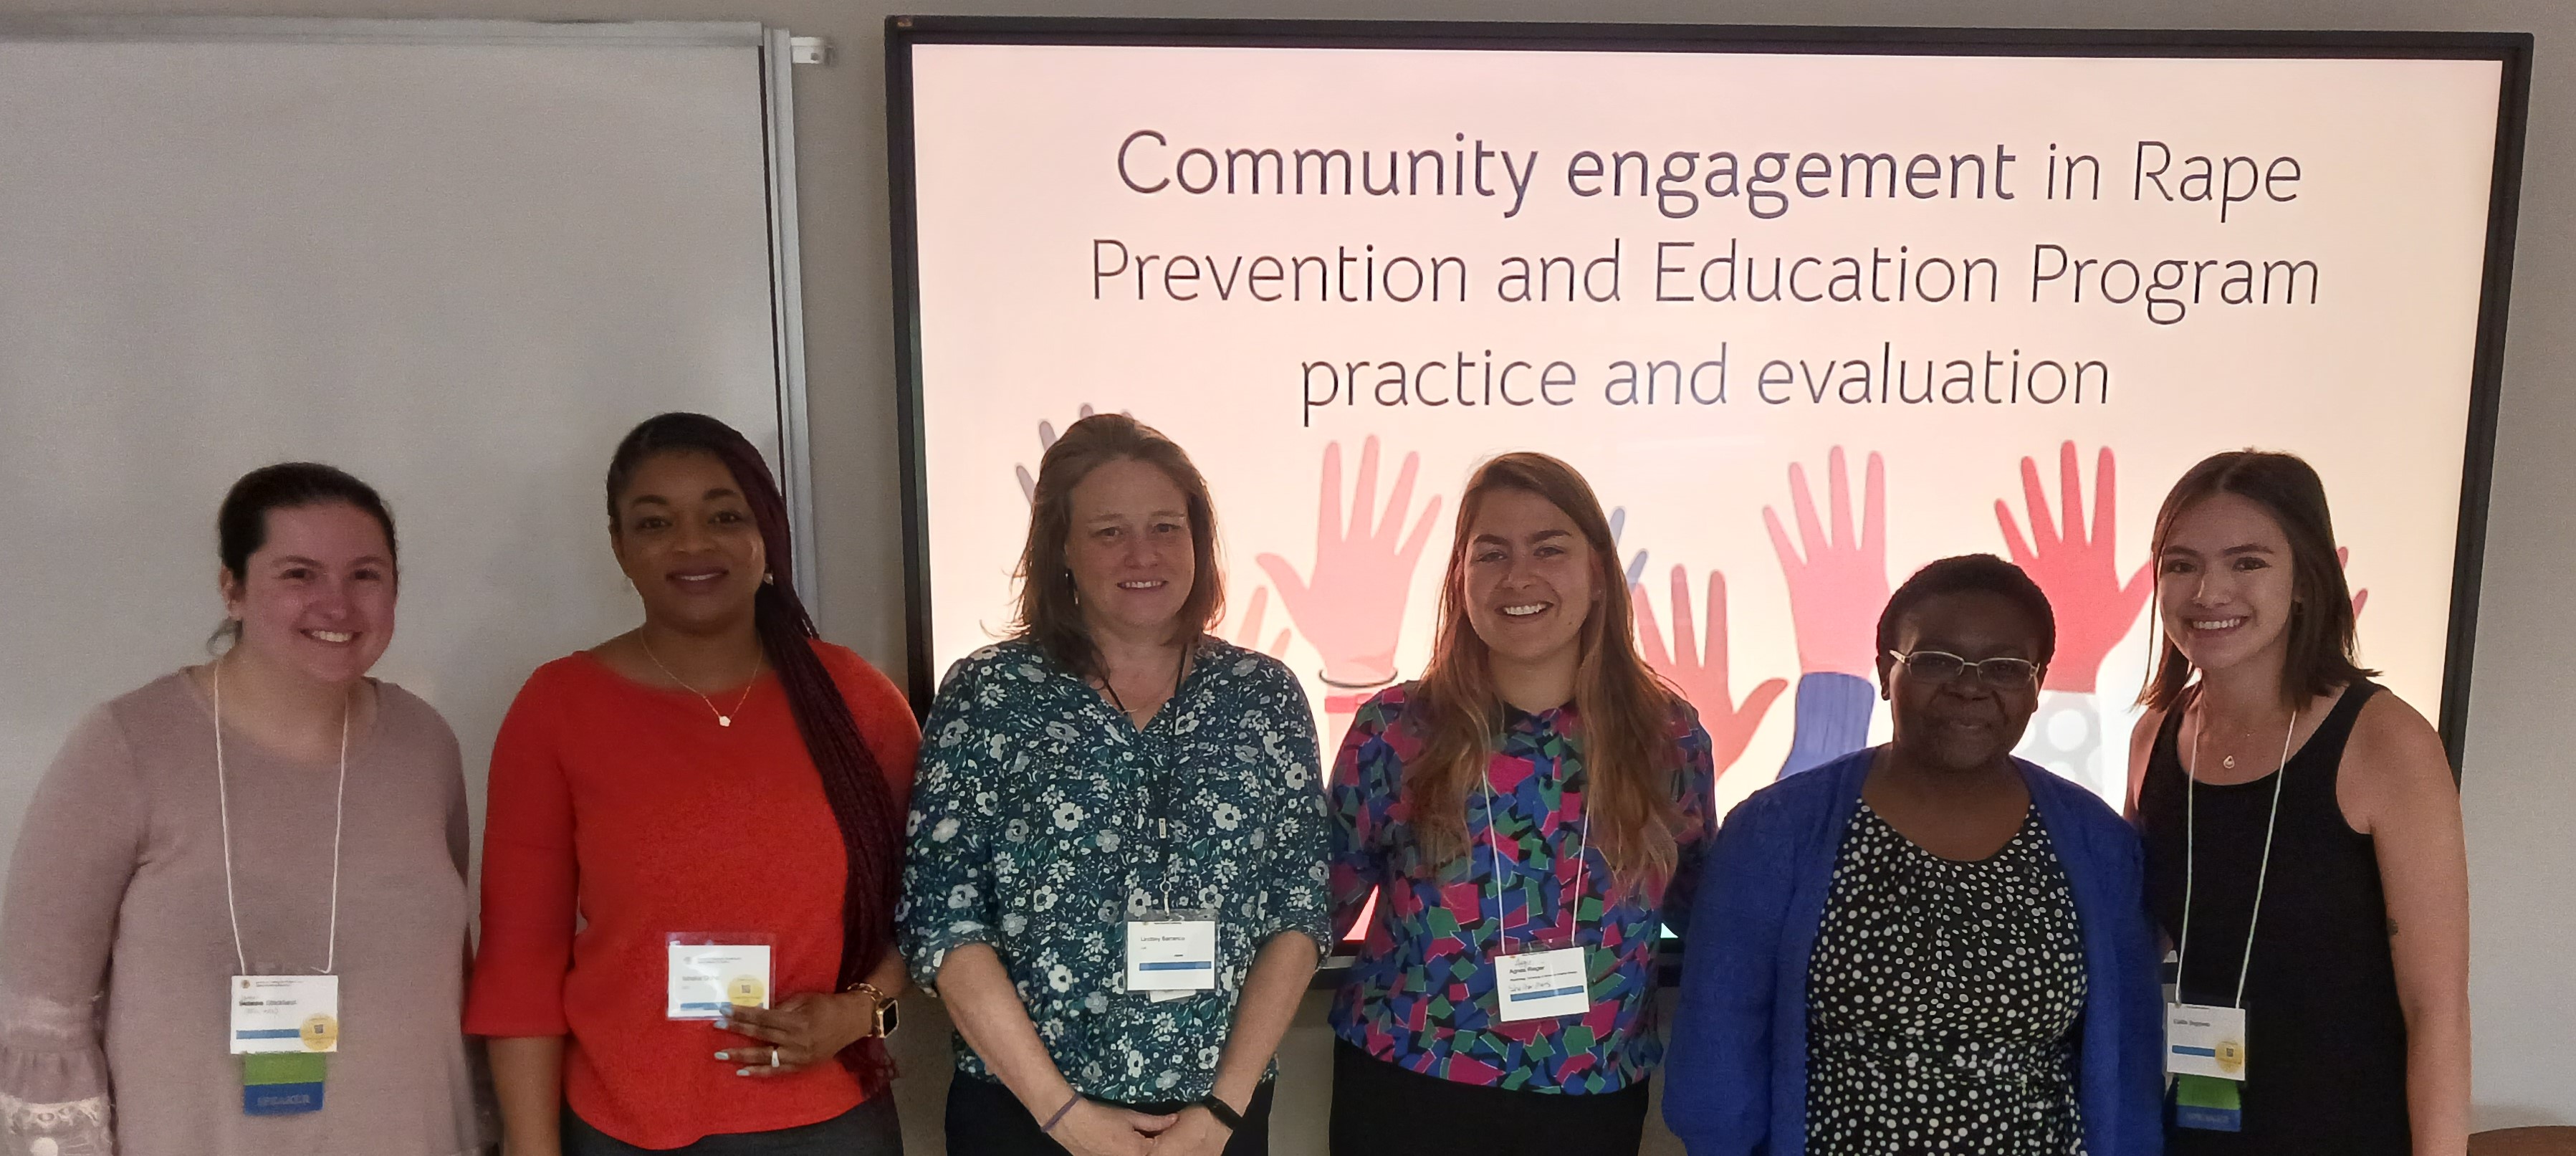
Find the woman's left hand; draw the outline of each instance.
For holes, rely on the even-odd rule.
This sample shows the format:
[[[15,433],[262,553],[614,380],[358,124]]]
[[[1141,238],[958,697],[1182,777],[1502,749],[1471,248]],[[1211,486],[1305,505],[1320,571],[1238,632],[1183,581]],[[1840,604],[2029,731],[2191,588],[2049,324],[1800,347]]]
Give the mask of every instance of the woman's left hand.
[[[756,1040],[756,1046],[731,1047],[716,1053],[716,1058],[739,1065],[738,1076],[769,1077],[797,1074],[816,1064],[831,1061],[840,1051],[873,1032],[873,1009],[867,996],[810,993],[790,998],[776,1008],[730,1007],[715,1027]]]

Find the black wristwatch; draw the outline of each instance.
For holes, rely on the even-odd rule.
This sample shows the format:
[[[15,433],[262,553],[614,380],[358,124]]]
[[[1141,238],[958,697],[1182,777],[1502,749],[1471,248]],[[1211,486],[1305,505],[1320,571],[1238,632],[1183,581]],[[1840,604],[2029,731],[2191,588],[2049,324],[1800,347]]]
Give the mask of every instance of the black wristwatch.
[[[1208,1110],[1214,1118],[1231,1132],[1239,1131],[1244,1122],[1242,1116],[1230,1106],[1212,1093],[1196,1101],[1194,1105]]]

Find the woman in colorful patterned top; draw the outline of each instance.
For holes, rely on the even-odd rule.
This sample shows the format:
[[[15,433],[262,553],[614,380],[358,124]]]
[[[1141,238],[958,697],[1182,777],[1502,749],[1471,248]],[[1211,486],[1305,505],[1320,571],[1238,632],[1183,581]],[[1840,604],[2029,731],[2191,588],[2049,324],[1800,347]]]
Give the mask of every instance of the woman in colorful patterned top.
[[[945,1002],[959,1033],[945,1129],[948,1150],[982,1156],[1070,1152],[1080,1156],[1259,1156],[1267,1151],[1271,1059],[1326,943],[1324,815],[1311,710],[1296,679],[1276,661],[1206,635],[1222,606],[1213,512],[1204,481],[1177,445],[1120,414],[1079,420],[1044,455],[1020,572],[1019,637],[969,656],[950,672],[933,707],[909,821],[910,845],[898,923],[915,978]]]
[[[1543,455],[1515,452],[1487,462],[1470,481],[1457,520],[1434,656],[1421,681],[1384,691],[1362,708],[1338,756],[1329,792],[1335,819],[1332,894],[1345,931],[1377,895],[1364,947],[1330,1014],[1337,1037],[1331,1148],[1337,1156],[1468,1147],[1563,1154],[1635,1152],[1641,1139],[1649,1075],[1657,1063],[1652,949],[1670,914],[1690,907],[1676,882],[1692,880],[1716,825],[1710,740],[1691,709],[1640,660],[1611,531],[1590,486],[1569,466]]]

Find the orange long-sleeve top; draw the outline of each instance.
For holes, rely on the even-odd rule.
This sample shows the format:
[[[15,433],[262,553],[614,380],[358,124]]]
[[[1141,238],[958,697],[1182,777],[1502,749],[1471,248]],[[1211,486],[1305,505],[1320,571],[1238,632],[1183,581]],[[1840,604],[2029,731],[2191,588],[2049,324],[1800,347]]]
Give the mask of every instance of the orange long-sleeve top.
[[[822,1063],[787,1078],[745,1078],[713,1052],[751,1042],[701,1021],[666,1019],[668,943],[674,934],[728,943],[753,934],[772,942],[772,1001],[837,989],[847,859],[835,819],[776,676],[762,674],[726,727],[694,693],[635,684],[585,652],[540,667],[523,686],[500,728],[491,763],[481,891],[481,935],[464,1017],[466,1032],[494,1037],[567,1036],[563,1085],[569,1107],[600,1132],[640,1148],[677,1148],[714,1134],[767,1131],[830,1120],[863,1102],[863,1087],[842,1064]],[[884,676],[846,648],[814,643],[854,715],[862,740],[887,778],[898,827],[909,796],[920,733],[906,700]],[[729,708],[739,687],[716,697]]]

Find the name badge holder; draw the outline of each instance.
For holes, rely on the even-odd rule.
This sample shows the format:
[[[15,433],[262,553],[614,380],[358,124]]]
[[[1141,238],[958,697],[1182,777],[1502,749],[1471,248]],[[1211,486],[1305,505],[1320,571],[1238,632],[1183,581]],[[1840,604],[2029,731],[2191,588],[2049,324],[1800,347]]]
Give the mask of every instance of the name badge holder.
[[[1578,946],[1547,949],[1530,944],[1518,950],[1499,948],[1493,961],[1497,978],[1498,1019],[1505,1022],[1582,1015],[1590,1009],[1587,951]]]
[[[1128,993],[1148,993],[1151,1002],[1158,1003],[1187,998],[1216,988],[1217,940],[1216,912],[1203,909],[1179,909],[1150,912],[1124,921],[1125,954],[1124,987]]]
[[[2195,729],[2191,767],[2186,767],[2186,883],[2181,927],[2175,955],[2175,988],[2166,1008],[2166,1071],[2171,1079],[2172,1117],[2177,1128],[2238,1133],[2242,1128],[2242,1085],[2249,1071],[2244,993],[2266,883],[2288,759],[2298,717],[2294,709],[2275,776],[2275,788],[2234,1000],[2230,1005],[2207,1005],[2182,1002],[2181,991],[2187,954],[2196,864],[2196,768],[2199,763],[2199,732]]]
[[[335,808],[326,959],[319,975],[251,975],[239,925],[229,824],[228,774],[223,739],[220,660],[216,661],[210,676],[226,901],[239,972],[227,979],[227,1052],[242,1057],[243,1112],[248,1115],[290,1115],[322,1110],[329,1054],[338,1051],[342,1030],[336,962],[336,928],[351,704],[344,699]]]
[[[1502,883],[1505,859],[1495,825],[1496,808],[1489,775],[1484,775],[1483,787],[1495,896],[1495,928],[1488,964],[1494,971],[1497,1020],[1506,1023],[1581,1015],[1590,1010],[1588,951],[1574,942],[1588,866],[1590,807],[1587,799],[1575,854],[1577,869],[1574,886],[1565,905],[1573,925],[1565,936],[1565,946],[1551,948],[1535,942],[1517,947],[1509,944],[1502,923],[1505,908]]]
[[[761,932],[666,933],[666,1020],[720,1020],[732,1007],[771,1007],[775,938]]]

